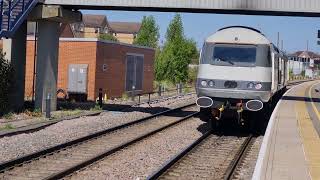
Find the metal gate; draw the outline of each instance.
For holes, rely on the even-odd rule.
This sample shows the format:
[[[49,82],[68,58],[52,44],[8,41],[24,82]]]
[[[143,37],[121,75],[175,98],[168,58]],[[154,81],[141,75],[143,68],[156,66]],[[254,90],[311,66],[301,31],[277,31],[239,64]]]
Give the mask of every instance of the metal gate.
[[[69,66],[68,85],[68,92],[83,93],[87,93],[87,75],[88,65],[86,64],[70,64]]]
[[[126,60],[126,91],[138,90],[142,90],[143,74],[143,65],[144,57],[141,55],[127,55]]]

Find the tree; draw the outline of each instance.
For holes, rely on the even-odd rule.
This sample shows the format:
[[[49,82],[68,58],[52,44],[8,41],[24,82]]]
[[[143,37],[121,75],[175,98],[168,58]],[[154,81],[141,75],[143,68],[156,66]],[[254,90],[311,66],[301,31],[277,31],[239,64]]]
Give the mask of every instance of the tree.
[[[10,63],[4,58],[4,53],[3,55],[2,50],[0,50],[0,116],[4,115],[6,113],[10,110],[9,98],[9,94],[12,89],[14,83],[13,80],[14,79],[13,74],[13,69]]]
[[[173,19],[170,23],[167,30],[166,35],[166,41],[168,42],[172,41],[171,42],[177,39],[183,39],[184,37],[184,31],[183,26],[182,19],[180,15],[181,14],[176,14]]]
[[[150,47],[153,48],[157,48],[158,46],[158,41],[160,36],[159,31],[159,26],[157,25],[155,20],[153,16],[147,16],[149,17],[144,16],[142,22],[140,30],[135,40],[134,40],[133,44]]]
[[[181,17],[179,14],[176,14],[174,18],[169,25],[167,30],[166,37],[166,41],[163,48],[159,54],[156,59],[156,80],[167,80],[175,84],[178,83],[184,83],[188,81],[189,75],[188,71],[189,69],[189,65],[194,57],[198,56],[198,52],[196,47],[196,43],[191,39],[187,39],[184,34],[183,29],[183,25]]]
[[[104,40],[118,42],[118,39],[114,36],[113,35],[108,33],[103,33],[105,34],[100,34],[99,37],[99,39]]]

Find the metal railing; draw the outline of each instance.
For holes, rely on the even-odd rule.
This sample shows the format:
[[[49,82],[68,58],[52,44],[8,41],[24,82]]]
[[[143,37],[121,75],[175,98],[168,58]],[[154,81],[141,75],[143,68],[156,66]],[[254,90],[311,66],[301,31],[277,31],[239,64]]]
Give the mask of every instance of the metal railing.
[[[0,0],[0,37],[12,37],[14,33],[24,21],[33,8],[34,7],[35,7],[38,2],[38,0]]]
[[[176,88],[170,89],[166,89],[160,86],[160,88],[158,88],[158,91],[149,92],[145,93],[138,93],[133,96],[135,99],[137,96],[138,100],[137,102],[138,104],[145,103],[150,103],[152,100],[151,96],[155,94],[157,94],[156,98],[157,97],[158,98],[162,96],[166,96],[165,95],[166,92],[168,97],[168,95],[171,96],[176,95],[183,94],[183,90],[187,90],[194,89],[194,87],[189,86],[185,87],[181,86],[177,86]],[[146,101],[142,102],[141,96],[142,98],[143,96],[147,96]],[[175,94],[170,94],[172,92]]]

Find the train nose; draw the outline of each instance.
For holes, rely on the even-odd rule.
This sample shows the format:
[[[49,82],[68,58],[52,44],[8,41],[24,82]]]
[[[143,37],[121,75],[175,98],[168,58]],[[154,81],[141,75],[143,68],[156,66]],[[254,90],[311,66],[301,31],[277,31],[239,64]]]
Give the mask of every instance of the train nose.
[[[250,111],[260,111],[263,107],[263,102],[262,102],[259,100],[251,100],[246,103],[246,108]]]
[[[213,100],[211,98],[207,97],[199,97],[196,102],[196,103],[199,107],[206,108],[211,107],[213,104]]]

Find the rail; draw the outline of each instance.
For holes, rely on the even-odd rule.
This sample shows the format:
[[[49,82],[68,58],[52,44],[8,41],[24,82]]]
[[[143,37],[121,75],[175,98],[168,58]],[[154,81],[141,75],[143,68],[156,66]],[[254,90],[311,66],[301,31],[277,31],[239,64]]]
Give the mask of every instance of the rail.
[[[140,123],[142,123],[155,118],[159,116],[162,116],[169,113],[175,112],[182,109],[190,107],[195,105],[194,102],[193,104],[189,104],[178,108],[167,110],[153,115],[139,119],[135,121],[130,122],[114,127],[103,130],[83,137],[64,143],[44,149],[37,152],[26,155],[0,164],[0,172],[3,172],[9,169],[29,161],[37,158],[54,152],[80,143],[92,139],[96,138],[115,131],[126,128],[130,126],[136,125]]]
[[[250,135],[245,141],[241,147],[235,158],[232,162],[228,168],[226,172],[226,176],[225,176],[224,180],[231,180],[235,172],[236,168],[237,168],[244,157],[249,148],[250,143],[252,143],[253,139],[253,135]]]

